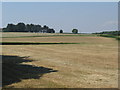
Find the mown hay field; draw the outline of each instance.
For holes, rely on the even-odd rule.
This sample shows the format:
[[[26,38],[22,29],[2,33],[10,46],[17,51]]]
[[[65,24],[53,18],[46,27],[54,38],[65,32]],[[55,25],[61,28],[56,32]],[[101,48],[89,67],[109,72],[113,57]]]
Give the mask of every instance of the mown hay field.
[[[22,33],[20,37],[20,33],[3,33],[2,43],[3,42],[31,42],[52,43],[59,43],[57,42],[64,43],[79,43],[77,44],[49,44],[41,45],[43,44],[37,45],[3,45],[2,48],[3,64],[4,62],[6,63],[2,66],[6,69],[3,69],[4,74],[8,74],[3,76],[3,81],[6,83],[2,86],[4,87],[13,88],[117,88],[118,86],[118,42],[116,39],[112,38],[100,37],[93,35],[76,35],[70,36],[72,35],[54,34],[49,34],[27,33]],[[29,36],[31,35],[35,36],[33,37],[26,37]],[[4,77],[9,79],[8,80],[8,81],[4,79]],[[38,35],[41,37],[34,37],[36,36],[34,35]],[[10,65],[8,64],[13,63],[15,64]],[[12,81],[13,76],[14,80]],[[11,36],[15,36],[14,38]],[[43,35],[44,37],[41,36]],[[27,36],[25,37],[22,36]],[[14,72],[12,73],[9,72]]]

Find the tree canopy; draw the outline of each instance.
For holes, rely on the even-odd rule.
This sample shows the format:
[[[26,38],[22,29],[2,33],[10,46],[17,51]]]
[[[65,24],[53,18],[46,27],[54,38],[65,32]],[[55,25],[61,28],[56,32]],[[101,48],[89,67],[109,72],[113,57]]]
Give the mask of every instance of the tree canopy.
[[[73,33],[75,34],[78,33],[78,29],[73,29],[72,32]]]
[[[63,33],[63,30],[60,30],[60,33]]]

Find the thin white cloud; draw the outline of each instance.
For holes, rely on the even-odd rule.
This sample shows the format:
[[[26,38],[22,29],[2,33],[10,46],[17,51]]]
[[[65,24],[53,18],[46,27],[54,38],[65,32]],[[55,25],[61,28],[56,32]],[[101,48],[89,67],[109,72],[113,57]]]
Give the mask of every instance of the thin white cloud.
[[[105,30],[117,30],[118,26],[118,21],[109,21],[105,22],[102,26],[102,29]]]
[[[107,21],[109,22],[105,22],[103,26],[112,25],[117,25],[119,23],[116,21]]]

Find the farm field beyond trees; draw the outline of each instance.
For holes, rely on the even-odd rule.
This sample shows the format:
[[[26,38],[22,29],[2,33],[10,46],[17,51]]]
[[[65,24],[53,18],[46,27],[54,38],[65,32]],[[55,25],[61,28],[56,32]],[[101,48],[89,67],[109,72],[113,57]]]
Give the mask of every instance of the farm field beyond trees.
[[[118,41],[114,38],[100,37],[95,35],[91,35],[69,34],[52,34],[42,33],[44,34],[38,33],[6,33],[8,32],[1,34],[3,35],[2,42],[32,42],[37,43],[35,42],[44,43],[48,43],[43,45],[44,44],[34,45],[4,45],[2,46],[3,66],[3,87],[10,88],[117,88],[118,86]],[[73,43],[74,44],[49,44],[49,43]]]

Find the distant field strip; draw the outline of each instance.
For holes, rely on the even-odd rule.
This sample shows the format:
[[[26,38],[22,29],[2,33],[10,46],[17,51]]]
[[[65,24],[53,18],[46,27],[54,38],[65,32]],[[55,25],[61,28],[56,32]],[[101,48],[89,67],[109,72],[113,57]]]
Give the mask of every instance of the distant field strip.
[[[14,33],[14,35],[10,33],[9,34],[3,33],[1,37],[0,38],[23,38],[36,37],[57,37],[62,36],[60,37],[67,36],[96,36],[98,35],[88,34],[46,34],[36,33],[32,33],[28,34],[30,33],[26,34],[28,33],[24,34],[21,35],[21,33],[16,35]]]

